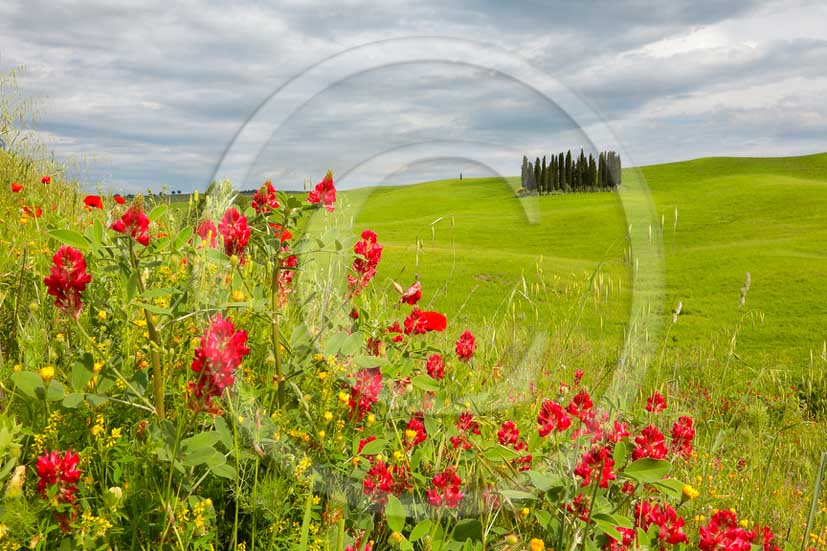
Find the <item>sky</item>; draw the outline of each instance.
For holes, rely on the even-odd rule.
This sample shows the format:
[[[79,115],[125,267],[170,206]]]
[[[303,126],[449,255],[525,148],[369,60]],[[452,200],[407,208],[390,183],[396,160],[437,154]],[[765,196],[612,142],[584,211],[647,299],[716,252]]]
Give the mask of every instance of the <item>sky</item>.
[[[551,2],[347,0],[343,2],[219,2],[6,0],[0,4],[0,72],[23,66],[18,82],[23,93],[39,101],[38,135],[60,158],[69,160],[86,187],[123,192],[205,189],[211,179],[230,175],[217,173],[236,135],[255,123],[254,139],[244,143],[244,171],[232,173],[236,188],[253,189],[269,177],[279,189],[301,189],[331,169],[345,187],[398,184],[457,176],[518,175],[523,153],[531,158],[571,148],[595,151],[606,147],[589,128],[581,127],[558,97],[540,94],[527,79],[490,69],[486,53],[494,50],[569,90],[615,137],[626,167],[714,155],[767,156],[804,154],[827,151],[827,4],[821,1],[722,2],[709,0]],[[463,40],[480,61],[457,63],[451,52]],[[400,39],[410,46],[410,61],[397,64],[388,55]],[[444,49],[430,47],[417,59],[417,37],[443,37]],[[260,110],[268,99],[289,96],[289,110]],[[291,83],[306,82],[313,71],[333,77],[290,88]],[[355,50],[372,61],[367,69],[347,54]]]

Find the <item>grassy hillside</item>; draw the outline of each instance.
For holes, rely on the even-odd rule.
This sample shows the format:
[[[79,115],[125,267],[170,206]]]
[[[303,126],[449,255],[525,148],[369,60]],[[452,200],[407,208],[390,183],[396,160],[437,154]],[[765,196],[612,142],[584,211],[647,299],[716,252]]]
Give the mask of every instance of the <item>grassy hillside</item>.
[[[735,329],[738,355],[748,364],[801,369],[808,365],[810,350],[820,354],[825,335],[823,298],[827,291],[827,154],[802,157],[765,159],[712,158],[626,170],[624,178],[646,178],[658,212],[662,215],[667,287],[667,311],[680,300],[684,306],[680,318],[668,334],[669,351],[709,353],[710,343],[728,351]],[[432,306],[450,313],[457,322],[483,326],[502,313],[513,289],[529,291],[530,302],[516,293],[526,323],[570,327],[577,319],[578,333],[587,345],[618,349],[628,315],[630,263],[625,262],[625,216],[615,193],[576,194],[522,199],[514,198],[514,179],[469,179],[432,182],[410,186],[364,190],[350,195],[365,202],[357,215],[356,227],[373,227],[387,247],[379,275],[407,284],[420,272]],[[747,271],[752,275],[745,307],[739,308],[740,291]],[[596,269],[600,274],[592,283],[600,288],[588,290],[589,279]],[[585,308],[571,296],[588,297]]]

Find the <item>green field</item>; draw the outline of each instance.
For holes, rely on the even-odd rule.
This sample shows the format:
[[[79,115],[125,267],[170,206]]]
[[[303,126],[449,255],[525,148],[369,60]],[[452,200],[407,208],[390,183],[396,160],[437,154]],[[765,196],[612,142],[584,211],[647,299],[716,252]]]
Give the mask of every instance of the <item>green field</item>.
[[[662,217],[666,272],[665,319],[671,321],[670,308],[682,301],[680,320],[669,329],[667,354],[707,354],[711,345],[727,349],[737,328],[736,355],[746,364],[800,371],[809,365],[811,350],[820,357],[825,336],[823,296],[827,293],[827,154],[790,158],[709,158],[625,170],[624,179],[644,178],[650,187],[658,216]],[[516,199],[514,178],[449,180],[350,192],[354,204],[364,200],[354,226],[374,229],[386,247],[379,275],[407,284],[419,273],[432,307],[447,312],[456,323],[482,327],[502,315],[514,289],[528,292],[531,303],[518,292],[513,300],[531,307],[519,309],[529,327],[577,326],[577,333],[591,346],[619,349],[629,314],[630,273],[633,267],[626,259],[626,219],[616,193],[586,193]],[[738,308],[746,271],[752,276],[744,308]],[[571,293],[586,299],[587,307],[572,306]]]

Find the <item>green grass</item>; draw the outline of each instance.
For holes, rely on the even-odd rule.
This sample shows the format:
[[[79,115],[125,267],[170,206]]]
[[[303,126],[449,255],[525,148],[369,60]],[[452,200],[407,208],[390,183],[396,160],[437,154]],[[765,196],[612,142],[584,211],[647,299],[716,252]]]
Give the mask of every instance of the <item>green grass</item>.
[[[625,170],[625,178],[644,177],[650,187],[658,215],[662,215],[666,271],[666,319],[672,306],[681,300],[684,310],[669,334],[669,352],[706,349],[711,341],[729,344],[734,327],[740,323],[736,352],[746,363],[800,370],[809,364],[810,350],[820,354],[825,335],[823,298],[827,292],[827,154],[790,158],[711,158]],[[364,200],[355,222],[357,229],[373,228],[386,248],[378,275],[407,285],[420,273],[429,306],[446,312],[455,325],[481,326],[492,322],[514,290],[546,283],[547,293],[528,293],[538,311],[544,312],[540,324],[578,320],[578,334],[593,345],[619,347],[629,312],[630,263],[625,262],[626,220],[616,193],[588,193],[517,199],[514,195],[515,178],[448,180],[391,188],[377,188],[348,193],[354,204]],[[587,293],[588,278],[596,269],[604,274],[598,307],[580,309],[561,297]],[[752,281],[744,308],[739,309],[740,289],[748,271]]]

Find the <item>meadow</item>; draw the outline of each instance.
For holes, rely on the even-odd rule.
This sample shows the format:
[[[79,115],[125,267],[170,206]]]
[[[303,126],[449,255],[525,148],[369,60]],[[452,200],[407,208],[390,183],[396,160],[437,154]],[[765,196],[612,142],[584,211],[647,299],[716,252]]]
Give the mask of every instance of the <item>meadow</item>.
[[[612,192],[516,197],[517,178],[446,181],[336,193],[333,175],[327,175],[307,194],[285,194],[265,182],[253,197],[237,194],[228,182],[183,198],[87,194],[56,162],[35,151],[0,152],[0,213],[6,221],[0,255],[1,362],[0,471],[0,549],[457,549],[702,549],[809,549],[825,547],[827,512],[819,498],[827,396],[822,321],[827,228],[820,215],[827,200],[827,155],[779,159],[707,159],[625,170],[624,182],[645,178],[662,221],[665,276],[663,326],[642,382],[622,401],[610,391],[629,322],[635,265],[619,196]]]

